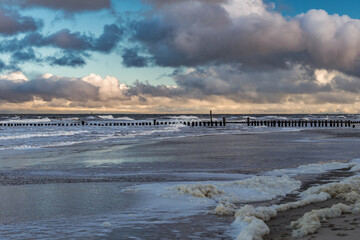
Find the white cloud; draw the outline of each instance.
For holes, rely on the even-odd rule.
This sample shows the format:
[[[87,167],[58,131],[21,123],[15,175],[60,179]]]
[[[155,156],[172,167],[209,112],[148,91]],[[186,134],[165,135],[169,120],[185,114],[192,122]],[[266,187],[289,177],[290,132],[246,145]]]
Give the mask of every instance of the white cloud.
[[[5,75],[0,75],[0,79],[13,81],[15,82],[28,81],[28,79],[22,72],[18,71],[14,72],[12,72]]]

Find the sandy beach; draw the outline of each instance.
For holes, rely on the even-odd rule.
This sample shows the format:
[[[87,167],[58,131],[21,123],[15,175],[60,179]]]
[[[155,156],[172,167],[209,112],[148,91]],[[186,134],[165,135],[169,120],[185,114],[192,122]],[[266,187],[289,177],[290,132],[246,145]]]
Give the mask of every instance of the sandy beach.
[[[265,236],[263,240],[286,240],[295,239],[292,235],[293,230],[290,226],[290,223],[297,220],[303,216],[304,214],[313,210],[329,208],[336,204],[340,203],[349,204],[349,202],[336,198],[332,198],[325,201],[313,203],[297,208],[288,210],[283,212],[278,212],[276,217],[266,222],[266,223],[270,230],[270,234]],[[360,232],[358,225],[360,224],[360,217],[356,214],[342,214],[341,216],[328,219],[321,221],[321,228],[314,233],[304,237],[296,238],[300,240],[309,240],[318,239],[322,240],[337,239],[358,239]],[[300,191],[304,191],[310,187],[317,185],[321,182],[321,184],[331,183],[332,182],[340,179],[349,177],[354,174],[349,173],[349,169],[344,169],[342,170],[334,171],[322,175],[313,180],[304,183]],[[297,200],[293,194],[291,194],[285,198],[278,204],[284,204]]]

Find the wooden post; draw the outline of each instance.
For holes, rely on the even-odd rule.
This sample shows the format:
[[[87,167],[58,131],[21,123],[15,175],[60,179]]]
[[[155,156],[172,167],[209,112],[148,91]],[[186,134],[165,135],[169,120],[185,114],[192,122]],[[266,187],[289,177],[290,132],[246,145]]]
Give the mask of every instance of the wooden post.
[[[247,117],[247,125],[250,126],[250,119],[251,118]]]
[[[226,126],[226,119],[227,118],[223,117],[223,126]]]
[[[153,122],[154,125],[156,125],[156,119],[154,119]]]
[[[212,115],[212,111],[210,109],[210,121],[212,124],[213,120]]]

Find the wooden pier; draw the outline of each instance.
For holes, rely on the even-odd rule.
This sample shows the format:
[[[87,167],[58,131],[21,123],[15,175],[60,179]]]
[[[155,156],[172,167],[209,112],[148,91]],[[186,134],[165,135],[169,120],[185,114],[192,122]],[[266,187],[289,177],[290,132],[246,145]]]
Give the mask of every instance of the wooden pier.
[[[226,120],[224,117],[222,121],[174,121],[158,120],[154,119],[153,121],[142,121],[120,122],[121,121],[115,122],[110,122],[105,121],[97,122],[87,121],[83,121],[72,123],[67,122],[59,123],[61,122],[38,123],[0,123],[0,127],[33,127],[56,126],[60,127],[71,126],[127,126],[150,126],[169,125],[182,124],[187,126],[196,127],[222,127],[227,125]]]
[[[58,122],[36,123],[0,123],[0,127],[37,127],[56,126],[60,127],[77,126],[114,126],[118,127],[125,126],[158,126],[169,125],[182,124],[191,127],[223,127],[229,124],[241,124],[246,125],[249,127],[258,127],[262,126],[266,127],[279,128],[285,128],[289,127],[294,128],[340,128],[344,127],[346,128],[355,127],[355,124],[359,124],[359,121],[341,120],[303,120],[299,119],[295,120],[252,120],[249,118],[244,121],[226,121],[225,117],[223,117],[222,121],[180,121],[158,120],[155,119],[151,121],[129,121],[123,122],[119,121],[115,122],[105,121],[97,121],[99,122],[91,121],[67,122]]]
[[[359,121],[341,120],[265,120],[261,121],[257,120],[250,120],[248,117],[247,123],[246,121],[247,126],[257,126],[278,127],[297,127],[304,128],[308,127],[317,128],[319,127],[324,128],[328,128],[328,127],[332,128],[347,127],[347,128],[356,126],[353,124],[359,124]]]

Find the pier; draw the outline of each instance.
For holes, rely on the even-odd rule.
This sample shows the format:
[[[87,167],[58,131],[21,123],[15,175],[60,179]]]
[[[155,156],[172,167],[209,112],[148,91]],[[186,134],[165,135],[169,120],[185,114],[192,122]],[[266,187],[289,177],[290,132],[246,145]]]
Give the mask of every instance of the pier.
[[[257,126],[278,127],[293,127],[307,128],[305,127],[317,128],[321,127],[322,128],[340,128],[345,127],[347,128],[356,126],[353,124],[359,124],[360,122],[359,121],[341,120],[265,120],[261,121],[257,120],[250,120],[250,118],[248,118],[246,122],[247,126]]]
[[[227,121],[224,116],[221,121],[217,120],[212,120],[212,118],[208,121],[201,120],[193,121],[173,121],[157,119],[150,121],[141,120],[137,121],[87,121],[81,120],[77,122],[57,122],[35,123],[0,123],[0,127],[37,127],[56,126],[60,127],[77,126],[98,126],[105,127],[114,126],[118,127],[133,126],[159,126],[181,124],[191,127],[224,127],[230,124],[242,124],[251,127],[287,128],[346,128],[355,127],[355,124],[359,124],[359,121],[341,120],[303,120],[299,119],[289,120],[252,120],[248,118],[244,121]]]

